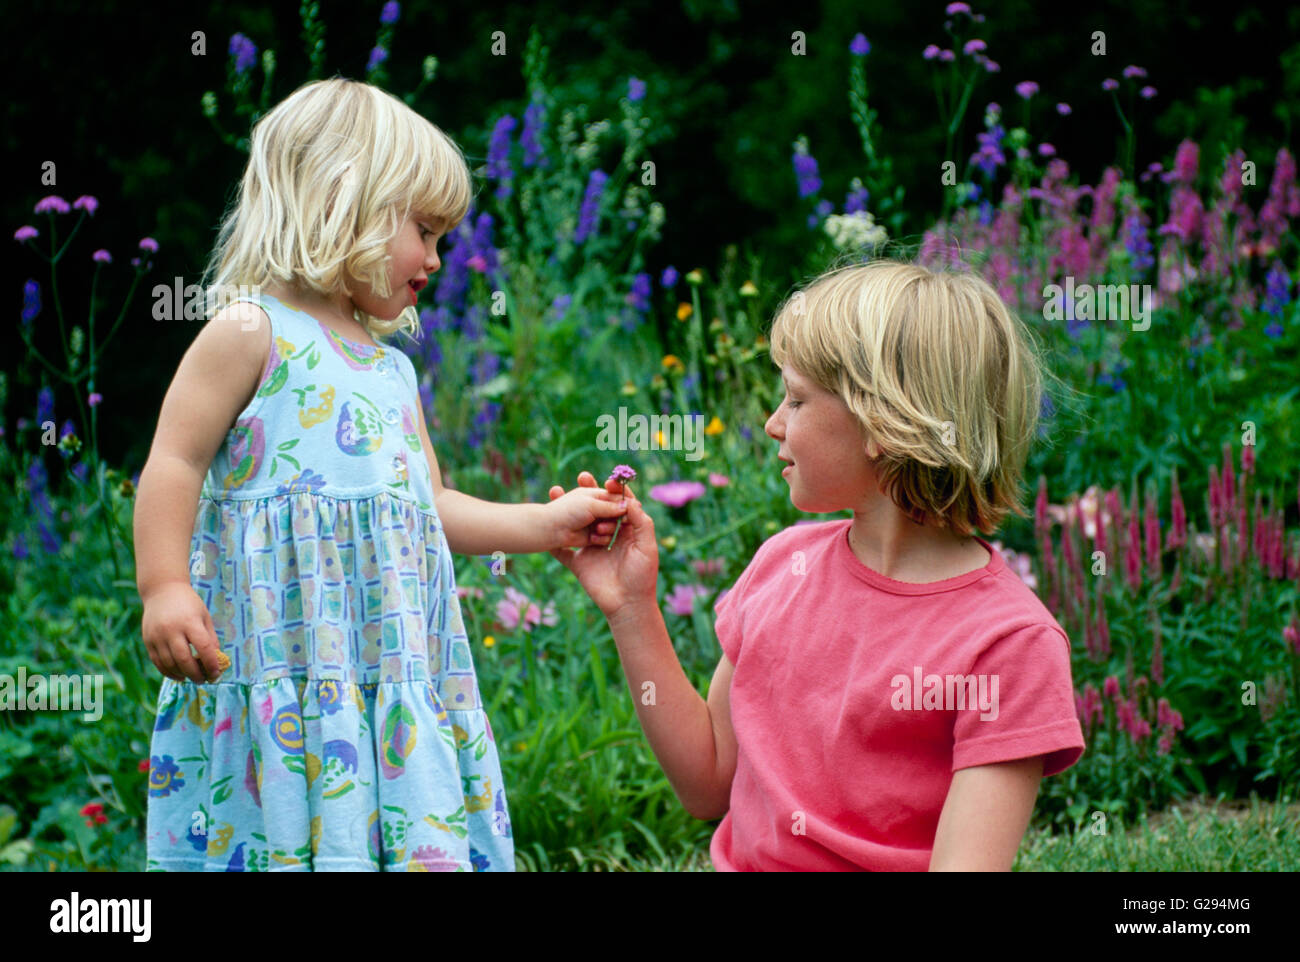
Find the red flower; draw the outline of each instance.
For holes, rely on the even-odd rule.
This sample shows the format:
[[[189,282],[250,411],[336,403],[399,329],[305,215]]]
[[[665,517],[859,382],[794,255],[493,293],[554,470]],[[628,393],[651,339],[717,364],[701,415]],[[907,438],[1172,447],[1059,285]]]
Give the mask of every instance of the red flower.
[[[150,772],[151,763],[149,758],[144,758],[139,762],[138,769],[141,772]]]
[[[87,819],[86,823],[88,827],[93,827],[98,824],[103,824],[107,822],[107,818],[103,813],[103,807],[102,803],[93,802],[85,804],[78,813]]]

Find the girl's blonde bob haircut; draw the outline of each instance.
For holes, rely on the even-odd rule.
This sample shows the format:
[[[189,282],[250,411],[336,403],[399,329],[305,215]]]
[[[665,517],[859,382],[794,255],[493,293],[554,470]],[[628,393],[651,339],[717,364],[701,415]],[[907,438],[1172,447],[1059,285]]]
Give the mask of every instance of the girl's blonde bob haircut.
[[[875,440],[881,453],[873,463],[882,491],[914,522],[947,528],[962,537],[995,531],[1009,511],[1026,516],[1018,488],[1028,452],[1035,437],[1042,392],[1042,367],[1032,335],[984,279],[973,273],[938,271],[890,259],[832,269],[781,304],[770,334],[770,356],[779,367],[789,366],[844,401],[867,439]]]
[[[227,212],[204,277],[211,305],[213,292],[280,283],[297,292],[331,296],[348,293],[360,281],[368,282],[380,297],[390,296],[388,245],[411,212],[434,221],[444,234],[464,219],[472,198],[470,173],[460,149],[444,132],[388,93],[365,83],[336,78],[304,84],[252,127],[249,157],[237,200]],[[398,318],[386,320],[356,311],[354,317],[374,337],[405,329],[415,337],[421,328],[415,308],[407,308]]]

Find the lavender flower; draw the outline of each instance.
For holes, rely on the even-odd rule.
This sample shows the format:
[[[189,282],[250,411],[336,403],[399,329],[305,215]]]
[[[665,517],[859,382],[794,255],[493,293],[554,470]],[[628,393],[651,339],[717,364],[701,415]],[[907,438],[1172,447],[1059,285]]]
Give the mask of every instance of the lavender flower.
[[[157,241],[151,237],[144,237],[139,243],[139,248],[152,253],[157,253],[159,249],[159,245]]]
[[[102,402],[103,399],[101,394],[97,392],[91,392],[88,397],[88,406],[93,408]]]
[[[31,225],[24,225],[14,232],[14,240],[22,243],[39,236],[39,231]]]
[[[849,49],[852,54],[860,57],[865,56],[870,53],[871,45],[867,39],[863,34],[859,33],[852,38]]]
[[[1072,110],[1069,104],[1061,102],[1056,105],[1056,109],[1059,115],[1066,116],[1071,114]]]
[[[961,2],[952,2],[947,5],[945,9],[946,16],[954,16],[958,14],[962,14],[971,15],[971,8],[967,3]]]
[[[530,168],[537,164],[542,157],[542,149],[540,141],[540,134],[544,122],[545,108],[541,101],[533,100],[525,110],[523,117],[523,127],[520,142],[524,152],[523,161],[524,168]]]
[[[394,23],[399,19],[400,13],[400,4],[395,0],[390,0],[384,4],[381,11],[380,22],[385,25],[390,25]]]
[[[1136,271],[1145,271],[1154,265],[1153,245],[1149,239],[1145,216],[1136,207],[1125,217],[1124,226],[1125,248],[1129,255],[1132,268]]]
[[[96,263],[111,264],[112,260],[111,254],[105,249],[99,249],[92,254],[92,258]]]
[[[551,308],[558,318],[562,318],[567,311],[572,301],[571,295],[559,295],[552,301]]]
[[[986,43],[982,39],[974,38],[965,43],[963,47],[963,52],[968,55],[972,55],[976,53],[981,52],[987,49]]]
[[[626,298],[626,302],[639,312],[646,312],[650,306],[650,298],[652,287],[651,279],[649,273],[638,273],[633,280],[630,291]]]
[[[924,49],[922,53],[923,59],[928,60],[932,60],[939,56],[940,48],[934,44],[929,44]]]
[[[237,75],[243,75],[257,60],[257,48],[250,39],[241,33],[236,33],[231,37],[228,52],[231,57],[235,58],[234,68]]]
[[[1142,87],[1138,94],[1144,99],[1150,100],[1157,95],[1157,89],[1150,85]]]
[[[509,162],[510,134],[518,124],[513,116],[507,114],[499,118],[494,127],[490,138],[487,161],[487,176],[500,182],[495,195],[499,201],[510,197],[512,169]]]
[[[851,214],[866,210],[866,206],[870,196],[869,192],[863,186],[860,179],[856,178],[851,182],[851,188],[846,197],[844,207],[844,214]]]
[[[955,53],[950,49],[944,49],[939,51],[938,56],[939,60],[945,62],[951,62],[955,60]]]
[[[366,72],[369,73],[374,71],[383,63],[387,60],[389,53],[384,47],[377,45],[371,51],[366,67]]]
[[[798,189],[800,198],[811,196],[820,190],[822,183],[818,175],[818,166],[814,157],[809,154],[806,142],[802,137],[795,145],[792,161],[798,184]]]
[[[88,195],[82,195],[77,198],[72,205],[74,209],[84,209],[87,214],[93,216],[99,205],[98,201],[95,197]]]
[[[679,275],[674,266],[670,265],[663,271],[661,279],[661,285],[666,289],[671,289],[675,287],[679,279]]]
[[[1147,72],[1142,68],[1137,66],[1129,65],[1123,69],[1122,76],[1127,79],[1130,78],[1146,78]]]
[[[1101,84],[1103,91],[1113,91],[1118,89],[1118,81],[1112,78],[1105,78]]]
[[[1291,279],[1280,261],[1275,261],[1266,278],[1266,292],[1262,307],[1264,312],[1275,318],[1280,317],[1283,309],[1290,301]]]
[[[574,237],[575,244],[582,245],[592,233],[593,234],[598,224],[601,196],[608,178],[604,171],[598,168],[591,172],[585,191],[579,215],[579,221]]]
[[[628,99],[632,102],[638,102],[644,99],[647,87],[645,82],[635,77],[630,77],[628,83]]]
[[[24,285],[23,305],[21,318],[24,323],[29,323],[38,316],[42,308],[39,284],[30,278]]]
[[[1023,99],[1028,100],[1039,91],[1039,87],[1037,83],[1033,81],[1023,81],[1015,86],[1016,93]]]
[[[54,417],[54,396],[52,390],[44,386],[38,393],[38,400],[36,416],[36,424],[41,427],[48,421],[52,421]]]

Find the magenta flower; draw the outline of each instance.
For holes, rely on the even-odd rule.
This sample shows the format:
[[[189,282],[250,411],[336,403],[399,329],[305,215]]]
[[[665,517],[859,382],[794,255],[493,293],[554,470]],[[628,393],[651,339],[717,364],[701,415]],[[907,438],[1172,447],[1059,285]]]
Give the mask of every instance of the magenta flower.
[[[1055,155],[1056,151],[1053,145],[1049,143],[1043,143],[1038,146],[1038,152],[1041,156],[1048,157]]]
[[[730,482],[728,477],[711,471],[708,476],[709,484],[715,487],[723,487],[729,485]]]
[[[996,62],[990,59],[985,59],[984,65],[986,72],[993,73],[1000,71],[1000,65]]]
[[[88,398],[88,405],[93,408],[102,402],[102,395],[97,392],[92,392]]]
[[[1118,89],[1118,81],[1112,78],[1105,78],[1101,85],[1103,90],[1108,91],[1112,91]]]
[[[475,271],[481,274],[485,272],[487,267],[487,262],[483,255],[479,254],[475,254],[466,260],[466,265]]]
[[[1059,115],[1065,116],[1070,115],[1072,111],[1070,105],[1066,103],[1057,103],[1056,108]]]
[[[693,568],[700,577],[709,577],[715,575],[722,575],[725,560],[721,557],[716,558],[696,560],[692,562]]]
[[[1103,689],[1104,695],[1108,698],[1116,698],[1119,694],[1119,685],[1117,677],[1113,675],[1105,678]]]
[[[74,209],[84,209],[86,213],[93,216],[99,205],[99,203],[95,197],[88,195],[82,195],[75,200],[72,205]]]
[[[933,60],[939,55],[940,49],[936,44],[930,44],[925,47],[922,54],[923,58],[927,60]]]
[[[24,242],[28,240],[33,239],[39,236],[39,231],[35,228],[29,225],[24,225],[17,230],[14,234],[14,239],[19,242]]]
[[[157,241],[150,237],[144,237],[139,243],[139,247],[144,250],[155,253],[159,250],[159,245]]]
[[[963,47],[963,52],[969,56],[987,49],[987,45],[982,39],[974,38],[966,42]]]
[[[666,598],[670,610],[677,615],[688,617],[692,615],[695,597],[706,597],[710,592],[701,585],[678,585]]]
[[[548,602],[544,611],[539,606],[513,587],[507,587],[505,593],[506,597],[498,603],[496,611],[498,619],[507,630],[513,630],[522,623],[525,631],[529,631],[538,624],[555,625],[558,621],[554,602]]]
[[[625,483],[635,479],[637,475],[634,469],[626,465],[617,465],[611,474],[610,479],[619,481]]]
[[[1294,615],[1291,621],[1283,630],[1283,641],[1293,650],[1295,654],[1300,655],[1300,623]]]
[[[1018,95],[1023,99],[1028,100],[1039,91],[1039,87],[1037,83],[1033,81],[1024,81],[1016,85],[1015,90]]]
[[[57,195],[50,195],[37,202],[34,209],[35,213],[53,212],[60,214],[64,214],[69,212],[70,208],[66,201]]]
[[[1152,99],[1157,93],[1157,89],[1149,85],[1143,87],[1139,92],[1140,96],[1145,99]]]
[[[954,52],[950,49],[944,49],[939,51],[938,58],[944,62],[951,62],[956,59]]]
[[[96,251],[92,254],[92,258],[95,262],[107,264],[112,264],[112,259],[111,254],[105,249],[101,249]]]
[[[675,481],[653,487],[649,493],[653,499],[673,508],[681,507],[705,494],[706,490],[705,486],[697,481]]]
[[[1137,66],[1129,65],[1122,71],[1122,76],[1126,78],[1146,78],[1147,72],[1142,68]]]
[[[954,2],[948,4],[945,10],[947,16],[954,16],[963,13],[969,15],[971,14],[971,8],[967,3],[961,2]]]
[[[1172,522],[1171,529],[1166,547],[1178,549],[1187,543],[1187,537],[1186,514],[1178,483],[1177,472],[1175,467],[1172,480]]]

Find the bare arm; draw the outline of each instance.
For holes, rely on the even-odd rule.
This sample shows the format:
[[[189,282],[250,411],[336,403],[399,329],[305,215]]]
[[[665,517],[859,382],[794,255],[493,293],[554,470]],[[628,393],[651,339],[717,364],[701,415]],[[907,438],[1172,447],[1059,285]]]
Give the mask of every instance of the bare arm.
[[[175,623],[158,624],[149,614],[150,601],[180,586],[189,589],[189,555],[193,526],[203,479],[228,430],[253,396],[270,352],[270,325],[262,309],[242,302],[222,311],[205,324],[184,356],[164,399],[149,457],[141,472],[134,512],[134,528],[138,591],[146,607],[146,623],[142,626],[152,654],[155,642],[172,652],[172,666],[197,682],[202,678],[187,669],[188,648],[177,648]],[[215,649],[204,660],[210,678],[216,666]],[[160,663],[163,673],[176,678]]]
[[[1030,758],[962,769],[955,773],[939,820],[929,871],[1010,871],[1032,813],[1043,771],[1043,755]]]
[[[737,747],[730,716],[729,693],[734,668],[724,654],[711,681],[707,703],[696,691],[682,669],[668,635],[662,614],[653,603],[647,606],[628,607],[614,614],[609,620],[641,726],[674,791],[688,812],[697,818],[709,820],[722,817],[729,808],[730,791],[736,767]]]

